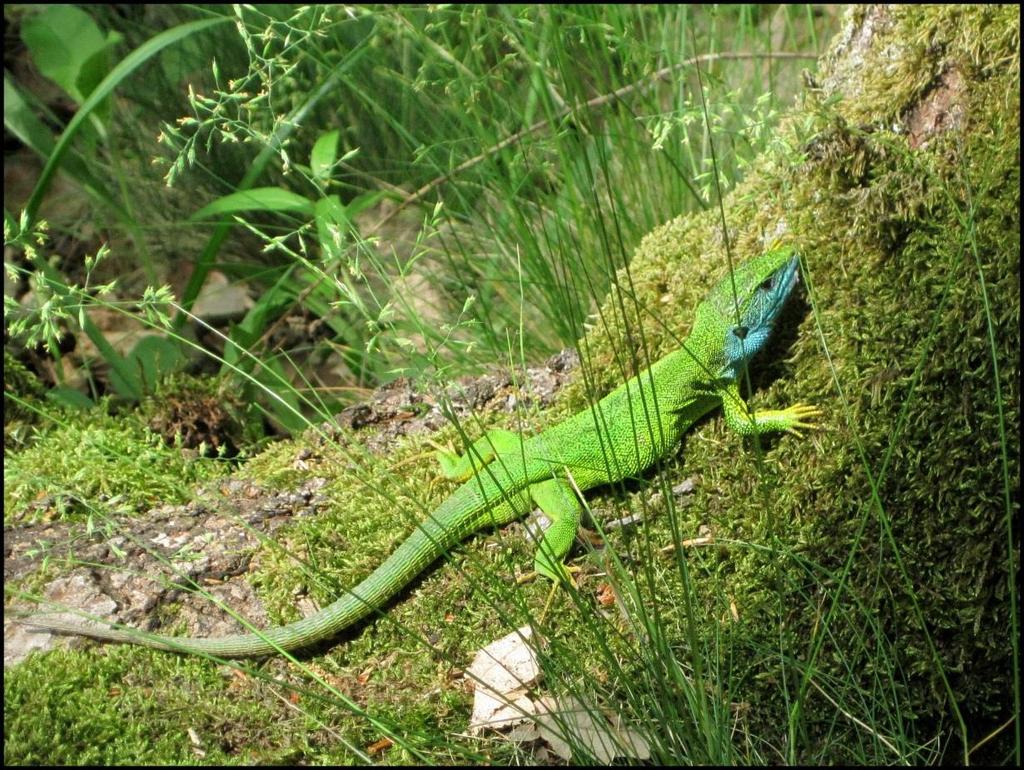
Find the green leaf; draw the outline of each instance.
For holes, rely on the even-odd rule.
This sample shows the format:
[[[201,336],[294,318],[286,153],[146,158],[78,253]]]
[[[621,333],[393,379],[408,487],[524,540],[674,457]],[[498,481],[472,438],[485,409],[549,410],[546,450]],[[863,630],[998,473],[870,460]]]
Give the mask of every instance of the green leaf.
[[[55,142],[50,131],[37,116],[9,76],[5,71],[4,80],[4,126],[10,131],[24,144],[45,158],[52,152]]]
[[[55,141],[50,130],[37,116],[35,112],[14,83],[5,72],[4,81],[4,126],[25,145],[46,160],[54,150]],[[102,184],[95,178],[79,155],[72,150],[64,160],[63,171],[91,194],[95,198],[111,208],[124,220],[126,215],[122,207],[107,191],[107,185]]]
[[[89,15],[77,7],[68,5],[54,5],[24,19],[21,29],[21,36],[40,72],[55,82],[79,104],[83,103],[102,79],[109,68],[108,52],[110,47],[120,39],[120,35],[105,36]]]
[[[350,219],[354,218],[361,212],[374,206],[382,199],[386,197],[397,198],[394,193],[378,190],[364,193],[356,197],[349,202],[345,208],[347,215]]]
[[[110,368],[110,380],[116,391],[121,395],[131,400],[140,400],[143,394],[143,388],[136,371],[125,358],[121,356],[105,337],[100,329],[86,316],[86,324],[83,328],[90,340],[96,347],[104,360]]]
[[[313,177],[322,182],[327,182],[330,178],[333,165],[336,159],[336,155],[339,132],[337,129],[319,136],[311,152],[310,166]]]
[[[28,223],[33,223],[40,204],[56,171],[69,147],[72,140],[89,116],[121,82],[162,49],[211,26],[229,21],[229,17],[219,17],[183,24],[161,33],[144,43],[119,62],[93,91],[68,123],[42,171],[31,196],[25,207],[25,216]]]
[[[86,395],[75,389],[63,386],[59,386],[51,389],[46,392],[46,398],[60,405],[72,408],[78,410],[86,410],[95,406],[94,402]]]
[[[134,367],[138,373],[143,387],[152,392],[157,383],[161,378],[178,370],[185,364],[186,359],[179,346],[165,337],[154,335],[146,335],[137,342],[126,358],[130,366]]]
[[[340,256],[339,249],[355,226],[353,218],[364,210],[373,206],[389,193],[379,191],[373,191],[358,196],[345,206],[337,195],[326,196],[315,203],[315,215],[319,242],[324,259],[328,259]]]
[[[349,50],[324,81],[310,93],[306,101],[296,107],[281,124],[273,136],[250,166],[242,180],[235,186],[239,189],[248,189],[261,175],[268,164],[297,126],[301,125],[307,115],[319,101],[333,91],[341,80],[345,71],[359,61],[370,49],[370,42],[375,38],[372,28],[355,47]],[[219,224],[199,256],[181,296],[180,305],[187,310],[192,307],[222,245],[226,239],[233,223],[226,221]],[[188,317],[186,313],[179,313],[175,319],[175,329],[180,330]]]
[[[191,37],[181,41],[180,45],[163,50],[158,57],[158,64],[167,82],[171,84],[177,84],[185,82],[194,75],[203,62],[210,62],[209,44],[204,45],[203,41],[195,37]]]
[[[121,36],[116,33],[111,33],[108,37],[106,47],[97,51],[89,57],[82,61],[75,82],[77,90],[85,97],[92,93],[110,70],[110,49],[119,41]]]
[[[301,405],[296,391],[288,385],[288,376],[280,359],[276,357],[262,362],[262,366],[255,372],[255,379],[277,396],[274,398],[268,398],[267,403],[272,417],[282,425],[290,434],[296,435],[310,426],[310,422],[301,415]]]
[[[196,212],[189,218],[192,222],[243,211],[274,211],[278,212],[293,211],[310,215],[314,214],[314,204],[304,197],[279,187],[264,187],[240,191],[221,197]]]
[[[132,373],[130,377],[125,375],[132,370],[112,367],[109,372],[109,380],[116,393],[123,398],[132,401],[139,401],[145,393],[137,377]]]
[[[229,340],[224,349],[222,372],[235,368],[245,371],[251,371],[257,362],[250,356],[244,355],[243,351],[248,350],[257,342],[270,323],[291,306],[293,298],[281,288],[283,277],[276,284],[262,294],[254,305],[240,322],[232,327],[229,332]]]

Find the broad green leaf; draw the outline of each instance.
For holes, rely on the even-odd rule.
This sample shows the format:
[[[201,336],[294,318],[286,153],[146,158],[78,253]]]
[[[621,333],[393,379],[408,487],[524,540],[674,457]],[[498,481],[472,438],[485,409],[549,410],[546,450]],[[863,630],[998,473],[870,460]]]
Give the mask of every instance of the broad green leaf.
[[[137,342],[126,358],[130,366],[135,367],[139,374],[143,387],[152,392],[158,381],[164,376],[178,370],[186,363],[186,359],[178,345],[165,337],[154,335],[146,335]]]
[[[210,47],[209,42],[196,37],[191,37],[184,40],[176,46],[166,49],[159,54],[158,61],[166,82],[172,84],[185,83],[189,77],[194,77],[197,70],[210,62]]]
[[[4,80],[4,126],[23,143],[44,158],[49,156],[56,144],[50,131],[36,115],[10,77],[5,71]]]
[[[262,361],[255,374],[255,378],[277,397],[267,398],[267,401],[271,414],[290,434],[295,435],[306,429],[310,423],[302,415],[300,402],[296,391],[288,385],[288,377],[280,358],[275,357]]]
[[[55,82],[79,104],[85,101],[109,69],[108,49],[121,38],[115,33],[105,36],[89,15],[79,8],[69,5],[53,5],[27,17],[21,26],[21,36],[40,72]]]
[[[83,96],[88,96],[103,79],[110,70],[110,51],[114,44],[120,39],[119,35],[115,36],[112,32],[107,47],[97,51],[82,62],[75,83],[78,90]]]
[[[333,165],[336,159],[336,153],[339,134],[337,129],[319,136],[311,152],[310,166],[313,177],[321,182],[325,182],[329,180]]]
[[[126,359],[122,359],[119,367],[111,367],[108,375],[110,383],[118,395],[131,401],[138,401],[144,396],[144,390],[140,378],[133,372]]]
[[[221,197],[196,212],[189,218],[192,222],[244,211],[268,211],[283,212],[292,211],[312,215],[314,211],[313,203],[302,196],[279,187],[264,187],[240,191]]]
[[[345,209],[348,217],[351,219],[355,217],[363,211],[370,208],[375,205],[382,199],[386,197],[390,197],[397,199],[396,195],[387,191],[382,191],[378,190],[364,193],[354,198],[346,205]]]
[[[229,342],[225,345],[222,372],[235,368],[251,372],[256,362],[252,357],[244,354],[243,350],[248,350],[256,343],[267,327],[271,323],[291,306],[293,297],[281,288],[283,277],[276,284],[262,294],[255,304],[238,324],[232,326],[229,332]]]
[[[95,406],[94,402],[86,395],[75,389],[63,386],[59,386],[46,391],[46,398],[58,404],[78,410],[86,410]]]
[[[321,84],[312,91],[304,102],[296,107],[281,124],[273,136],[250,166],[244,177],[236,186],[240,190],[249,189],[264,171],[267,165],[276,155],[282,145],[296,128],[302,124],[306,116],[320,100],[333,91],[343,79],[343,73],[357,62],[370,50],[369,45],[374,38],[374,30],[370,29],[358,45],[347,52],[342,60]],[[232,225],[230,221],[224,221],[217,226],[196,262],[187,284],[181,295],[181,306],[187,310],[191,308],[213,264],[220,247],[226,239]],[[179,313],[175,319],[175,329],[181,329],[187,318],[187,313]]]

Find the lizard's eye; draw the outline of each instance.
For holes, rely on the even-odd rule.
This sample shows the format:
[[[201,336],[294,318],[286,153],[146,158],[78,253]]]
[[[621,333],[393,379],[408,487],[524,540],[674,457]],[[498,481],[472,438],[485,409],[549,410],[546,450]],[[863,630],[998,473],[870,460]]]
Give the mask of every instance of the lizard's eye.
[[[738,338],[742,340],[746,339],[746,338],[750,329],[746,326],[738,326],[733,329],[734,335]]]
[[[759,288],[766,291],[770,291],[773,287],[775,276],[774,274],[761,283]]]

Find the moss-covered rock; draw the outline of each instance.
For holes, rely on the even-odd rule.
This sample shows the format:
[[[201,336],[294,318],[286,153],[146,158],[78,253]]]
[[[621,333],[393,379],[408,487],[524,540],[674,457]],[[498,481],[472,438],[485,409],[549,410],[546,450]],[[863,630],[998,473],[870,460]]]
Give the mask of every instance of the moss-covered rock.
[[[710,523],[717,537],[737,543],[700,558],[710,580],[703,584],[708,619],[720,617],[722,597],[733,597],[739,608],[727,641],[738,665],[730,698],[750,704],[751,731],[787,740],[786,714],[798,727],[789,736],[811,752],[835,734],[837,721],[858,732],[842,713],[874,713],[881,734],[909,734],[921,744],[947,728],[957,735],[954,746],[974,744],[1014,712],[1010,585],[1017,580],[1019,467],[1019,16],[1013,7],[874,7],[852,10],[819,80],[780,131],[778,146],[724,202],[732,259],[741,261],[781,235],[802,251],[806,302],[755,372],[755,405],[813,401],[827,413],[820,430],[801,443],[787,439],[760,464],[756,448],[727,436],[719,420],[701,426],[685,445],[685,465],[698,479],[697,500],[680,514],[684,533]],[[623,318],[615,295],[604,303],[602,318],[614,320],[580,346],[599,396],[639,364],[629,359],[643,338],[653,360],[670,350],[692,321],[692,312],[668,315],[664,307],[692,307],[728,262],[719,213],[671,222],[647,237],[621,281],[639,309]],[[588,398],[582,377],[569,392],[565,409],[578,408]],[[648,307],[671,319],[667,326],[650,322]]]

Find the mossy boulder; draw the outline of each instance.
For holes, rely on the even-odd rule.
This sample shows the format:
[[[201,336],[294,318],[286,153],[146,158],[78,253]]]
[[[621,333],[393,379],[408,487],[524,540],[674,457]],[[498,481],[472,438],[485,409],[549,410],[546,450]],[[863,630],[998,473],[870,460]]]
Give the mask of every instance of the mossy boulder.
[[[753,405],[772,409],[799,401],[816,403],[827,415],[807,440],[740,444],[717,419],[699,426],[685,445],[685,467],[698,478],[697,499],[678,514],[684,533],[709,525],[726,545],[693,558],[703,569],[707,632],[719,635],[725,597],[732,597],[737,618],[726,630],[735,665],[729,699],[749,703],[752,734],[787,739],[786,713],[800,726],[793,738],[809,749],[837,736],[837,722],[858,733],[843,713],[875,714],[881,735],[908,732],[921,744],[943,730],[953,730],[954,760],[1013,713],[1012,590],[1019,562],[1020,268],[1019,235],[1019,16],[1013,7],[872,7],[852,9],[819,77],[779,132],[777,147],[724,202],[725,239],[720,211],[670,222],[646,238],[621,281],[636,304],[611,296],[601,317],[614,321],[580,346],[591,375],[574,383],[562,408],[573,409],[605,389],[646,361],[617,358],[646,346],[652,360],[671,350],[692,321],[692,313],[665,314],[665,307],[693,308],[730,258],[739,261],[780,236],[795,244],[803,256],[804,301],[755,368]],[[652,323],[649,307],[672,319],[667,325]]]

